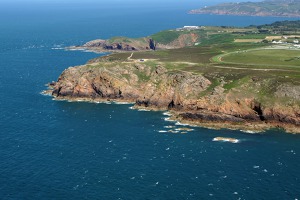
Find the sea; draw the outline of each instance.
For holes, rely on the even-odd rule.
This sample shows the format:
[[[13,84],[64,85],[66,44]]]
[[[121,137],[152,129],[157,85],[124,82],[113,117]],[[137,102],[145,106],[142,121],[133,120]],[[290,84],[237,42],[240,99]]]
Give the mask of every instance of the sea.
[[[215,130],[198,127],[192,127],[168,120],[168,113],[130,109],[130,104],[111,104],[79,102],[55,101],[49,96],[45,96],[40,93],[47,88],[45,84],[56,80],[63,70],[71,66],[81,65],[93,58],[106,55],[80,51],[66,51],[64,47],[83,44],[88,41],[99,38],[105,39],[115,36],[140,37],[150,35],[159,31],[181,27],[187,25],[213,25],[242,26],[266,24],[281,20],[294,20],[298,18],[221,16],[211,15],[188,15],[187,10],[215,3],[218,1],[144,0],[77,1],[65,0],[59,1],[39,0],[2,0],[0,4],[0,182],[0,200],[45,200],[70,199],[74,200],[95,199],[163,200],[204,199],[268,199],[293,200],[300,199],[300,135],[289,134],[277,129],[255,134],[236,130]],[[238,139],[237,143],[213,141],[214,137],[229,137]]]

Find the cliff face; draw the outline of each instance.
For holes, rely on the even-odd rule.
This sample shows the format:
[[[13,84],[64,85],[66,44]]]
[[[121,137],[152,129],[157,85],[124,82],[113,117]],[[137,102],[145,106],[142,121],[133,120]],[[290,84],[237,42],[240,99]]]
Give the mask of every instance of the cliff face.
[[[53,86],[53,95],[58,98],[84,98],[96,100],[119,100],[136,102],[137,105],[161,109],[176,108],[182,108],[186,106],[187,102],[187,96],[192,99],[196,99],[197,95],[211,84],[209,80],[202,76],[193,74],[186,72],[169,72],[162,66],[151,67],[138,63],[133,64],[126,64],[125,66],[103,67],[98,67],[94,68],[85,66],[69,68],[62,73],[58,80]]]
[[[62,73],[57,82],[51,84],[51,91],[53,96],[58,99],[102,101],[110,100],[131,102],[135,102],[137,107],[145,107],[151,109],[172,110],[175,118],[179,120],[192,122],[192,123],[218,127],[255,129],[259,129],[274,127],[282,127],[291,132],[300,132],[300,111],[299,104],[294,103],[300,101],[300,88],[287,85],[278,87],[275,93],[277,99],[288,97],[289,101],[286,105],[275,101],[271,104],[260,102],[255,94],[246,91],[241,88],[228,91],[224,89],[222,84],[218,86],[214,87],[210,80],[199,74],[193,74],[189,72],[177,71],[168,71],[161,63],[154,66],[143,63],[106,63],[104,62],[86,66],[74,67],[67,69]],[[251,80],[243,87],[261,87],[262,83],[258,83]]]

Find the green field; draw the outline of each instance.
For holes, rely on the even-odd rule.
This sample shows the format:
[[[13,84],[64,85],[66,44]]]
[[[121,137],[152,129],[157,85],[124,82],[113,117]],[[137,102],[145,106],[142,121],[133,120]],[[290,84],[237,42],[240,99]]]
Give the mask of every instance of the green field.
[[[278,49],[259,49],[261,50],[238,51],[233,53],[225,54],[226,55],[220,57],[221,61],[222,62],[227,63],[231,63],[250,65],[268,66],[272,67],[285,66],[292,67],[296,67],[300,69],[300,50]]]

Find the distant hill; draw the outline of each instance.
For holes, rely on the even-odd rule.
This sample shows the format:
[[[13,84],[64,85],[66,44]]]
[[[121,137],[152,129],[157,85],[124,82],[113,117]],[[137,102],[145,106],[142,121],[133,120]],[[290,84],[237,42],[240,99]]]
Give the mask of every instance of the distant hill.
[[[257,16],[269,16],[292,17],[300,17],[300,0],[266,0],[261,2],[251,2],[229,3],[224,3],[213,6],[206,7],[199,9],[192,10],[188,13],[193,14],[206,14],[229,15],[234,15]]]

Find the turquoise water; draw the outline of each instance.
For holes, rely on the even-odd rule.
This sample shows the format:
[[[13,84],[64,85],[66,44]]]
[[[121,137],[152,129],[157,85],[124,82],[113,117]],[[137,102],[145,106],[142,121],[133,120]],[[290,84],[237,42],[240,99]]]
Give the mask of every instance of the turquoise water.
[[[278,130],[273,130],[257,135],[247,134],[240,131],[222,130],[218,131],[193,127],[193,131],[186,134],[176,134],[160,131],[169,130],[165,126],[181,127],[173,122],[165,121],[166,116],[161,112],[144,112],[128,109],[132,105],[100,104],[77,102],[54,101],[50,98],[39,93],[46,88],[45,84],[56,79],[66,67],[83,64],[88,60],[101,55],[76,51],[64,51],[61,47],[80,44],[95,38],[106,38],[116,35],[138,37],[151,34],[160,30],[179,27],[186,25],[245,25],[270,23],[284,18],[235,17],[230,16],[186,15],[185,11],[196,6],[196,2],[189,5],[177,2],[167,10],[167,3],[137,4],[132,1],[113,3],[89,3],[66,4],[60,3],[21,4],[15,5],[7,3],[0,6],[0,92],[1,96],[0,107],[0,199],[295,199],[300,198],[299,170],[300,166],[300,136],[287,134]],[[213,138],[219,136],[234,137],[240,140],[238,144],[213,142]],[[131,9],[134,5],[135,13]]]

